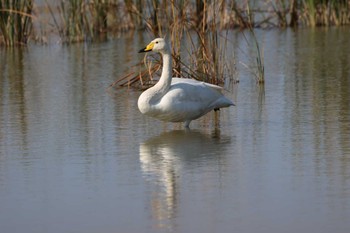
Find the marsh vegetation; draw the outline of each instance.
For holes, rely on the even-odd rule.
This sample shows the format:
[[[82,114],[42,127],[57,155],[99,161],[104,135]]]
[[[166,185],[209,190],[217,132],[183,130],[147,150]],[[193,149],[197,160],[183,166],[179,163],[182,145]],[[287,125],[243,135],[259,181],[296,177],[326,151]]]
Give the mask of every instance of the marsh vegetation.
[[[239,29],[246,33],[250,33],[254,39],[248,47],[254,49],[253,62],[247,68],[252,70],[258,83],[264,83],[264,71],[263,46],[254,35],[254,28],[271,28],[333,26],[348,25],[350,21],[350,0],[273,0],[255,1],[241,0],[231,1],[183,0],[179,1],[155,0],[82,0],[37,1],[0,0],[0,45],[9,46],[19,46],[24,45],[31,41],[41,43],[49,43],[51,37],[57,37],[60,43],[65,44],[80,42],[89,42],[106,39],[110,36],[120,35],[127,32],[146,31],[154,37],[162,37],[167,36],[172,45],[173,65],[173,72],[175,76],[193,78],[217,84],[224,84],[229,80],[237,83],[236,74],[236,62],[234,54],[226,54],[228,44],[232,43],[227,32],[233,29]],[[152,82],[152,76],[159,71],[160,63],[159,58],[146,59],[146,69],[141,71],[139,67],[144,65],[137,64],[134,69],[112,85],[120,86],[141,85]],[[187,46],[183,45],[182,40],[188,41]]]

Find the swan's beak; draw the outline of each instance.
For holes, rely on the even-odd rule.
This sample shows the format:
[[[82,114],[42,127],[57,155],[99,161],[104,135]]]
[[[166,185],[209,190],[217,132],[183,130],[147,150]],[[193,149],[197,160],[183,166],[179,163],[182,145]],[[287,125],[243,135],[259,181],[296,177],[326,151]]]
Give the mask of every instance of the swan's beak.
[[[140,50],[139,49],[139,53],[152,51],[152,50],[154,46],[154,42],[152,42],[149,44],[144,48]]]

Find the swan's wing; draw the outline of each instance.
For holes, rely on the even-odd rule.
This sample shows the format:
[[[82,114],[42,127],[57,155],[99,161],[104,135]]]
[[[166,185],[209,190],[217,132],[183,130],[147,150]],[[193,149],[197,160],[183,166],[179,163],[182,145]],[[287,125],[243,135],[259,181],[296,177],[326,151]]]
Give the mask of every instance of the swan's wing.
[[[201,82],[195,80],[187,79],[175,79],[175,81],[170,87],[169,91],[162,97],[161,103],[168,107],[173,108],[186,108],[186,111],[209,111],[215,108],[227,107],[234,104],[229,100],[221,93],[222,88],[218,86]]]
[[[182,83],[186,83],[194,85],[203,85],[207,87],[211,88],[220,92],[224,89],[223,88],[219,86],[212,84],[200,81],[198,81],[194,79],[180,78],[174,78],[176,77],[172,78],[172,84]]]

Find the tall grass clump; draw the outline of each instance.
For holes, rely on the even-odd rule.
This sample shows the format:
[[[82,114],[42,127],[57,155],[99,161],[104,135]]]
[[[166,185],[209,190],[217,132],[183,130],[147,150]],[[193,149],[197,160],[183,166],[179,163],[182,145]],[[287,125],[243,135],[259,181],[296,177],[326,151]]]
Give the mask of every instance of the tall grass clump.
[[[218,2],[207,1],[195,2],[198,4],[193,5],[188,1],[162,1],[153,0],[152,8],[149,11],[149,15],[144,18],[146,26],[153,37],[165,37],[172,44],[173,67],[173,76],[196,79],[216,84],[222,85],[234,79],[235,65],[234,55],[226,53],[229,41],[227,37],[227,31],[220,30],[221,26],[220,22],[218,18],[224,5],[224,0]],[[149,84],[155,75],[159,75],[161,63],[158,55],[147,54],[144,64],[139,65],[134,67],[146,66],[146,70],[138,71],[136,70],[126,75],[112,85],[114,86],[128,86],[131,84]],[[194,6],[195,7],[196,17],[191,14]],[[231,58],[228,63],[227,55]]]
[[[316,26],[316,7],[315,0],[306,0],[303,5],[303,16],[305,24],[312,27]]]
[[[88,11],[88,6],[85,0],[71,0],[69,1],[61,0],[58,5],[54,9],[48,2],[47,4],[54,21],[56,28],[63,43],[67,43],[85,41],[93,38],[93,23],[89,20]]]
[[[288,21],[287,19],[289,11],[289,5],[287,0],[280,0],[278,1],[274,1],[276,2],[271,1],[271,4],[274,12],[277,17],[278,26],[284,28],[288,26]],[[291,8],[293,11],[293,4]],[[294,2],[296,2],[295,0]]]
[[[236,65],[233,51],[230,55],[227,51],[230,43],[228,32],[228,30],[220,30],[220,22],[216,21],[217,17],[216,15],[222,13],[219,11],[214,11],[207,13],[207,17],[211,19],[209,23],[202,23],[202,27],[188,31],[186,39],[191,42],[191,46],[190,50],[193,51],[189,57],[189,63],[193,67],[189,75],[189,77],[199,80],[219,85],[223,85],[229,81],[237,82],[236,75]],[[220,9],[224,1],[220,1],[218,5],[213,4],[213,9]],[[194,30],[195,34],[191,34]]]
[[[129,29],[133,28],[133,24],[129,14],[128,16],[126,5],[120,5],[118,0],[96,0],[92,1],[82,0],[59,0],[57,5],[53,5],[46,1],[46,4],[53,19],[55,27],[63,43],[67,43],[88,41],[92,41],[101,38],[101,36],[106,36],[107,31],[112,31],[116,28],[120,30]]]
[[[20,0],[0,0],[0,44],[3,44],[7,46],[23,45],[27,44],[30,35],[32,30],[32,21],[33,17],[32,13],[33,7],[33,1],[31,0],[24,1]]]
[[[235,58],[233,53],[229,54],[226,52],[229,44],[228,35],[228,30],[225,31],[222,19],[226,17],[225,8],[226,10],[226,3],[224,0],[216,1],[196,1],[195,9],[196,15],[195,19],[187,9],[191,9],[191,5],[185,1],[179,6],[172,6],[173,9],[182,9],[176,13],[173,11],[172,18],[176,17],[177,21],[172,22],[177,27],[169,27],[170,34],[180,34],[176,37],[172,36],[171,41],[174,47],[174,56],[176,57],[174,67],[182,67],[176,69],[181,77],[191,78],[219,85],[223,85],[230,81],[235,80],[236,73],[235,64]],[[183,53],[183,59],[179,59],[179,50]],[[230,60],[226,58],[230,56]]]
[[[313,27],[318,26],[331,26],[350,25],[350,1],[346,0],[304,0],[300,5],[300,20],[304,25]]]

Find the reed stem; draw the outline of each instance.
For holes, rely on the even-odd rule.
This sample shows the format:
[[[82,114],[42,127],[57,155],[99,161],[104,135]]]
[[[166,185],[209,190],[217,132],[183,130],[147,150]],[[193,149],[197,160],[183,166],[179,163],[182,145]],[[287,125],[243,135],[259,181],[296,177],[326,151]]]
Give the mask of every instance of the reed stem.
[[[0,43],[10,47],[18,45],[25,45],[28,41],[31,34],[32,28],[32,19],[35,17],[32,15],[33,5],[33,1],[31,0],[26,1],[14,0],[0,0],[0,33],[1,31]]]

